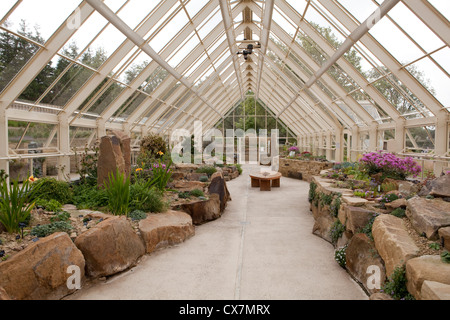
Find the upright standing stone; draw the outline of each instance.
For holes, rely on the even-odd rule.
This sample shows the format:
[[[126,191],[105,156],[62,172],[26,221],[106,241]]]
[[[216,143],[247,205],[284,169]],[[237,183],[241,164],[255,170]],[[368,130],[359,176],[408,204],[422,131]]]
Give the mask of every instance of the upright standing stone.
[[[130,138],[122,133],[115,132],[115,134],[102,137],[100,142],[99,155],[97,166],[98,185],[101,187],[108,181],[110,173],[116,174],[117,171],[129,177],[131,164],[131,155]]]

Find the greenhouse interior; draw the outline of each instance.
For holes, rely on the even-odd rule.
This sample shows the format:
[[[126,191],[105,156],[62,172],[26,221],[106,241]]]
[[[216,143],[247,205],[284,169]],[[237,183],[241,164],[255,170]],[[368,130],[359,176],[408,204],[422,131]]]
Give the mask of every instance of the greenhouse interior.
[[[435,0],[2,0],[0,4],[0,300],[333,300],[450,300],[450,1]],[[201,314],[210,310],[186,306],[174,309],[176,314]],[[269,306],[245,309],[248,315],[269,312]],[[216,311],[226,314],[235,311],[224,306]]]

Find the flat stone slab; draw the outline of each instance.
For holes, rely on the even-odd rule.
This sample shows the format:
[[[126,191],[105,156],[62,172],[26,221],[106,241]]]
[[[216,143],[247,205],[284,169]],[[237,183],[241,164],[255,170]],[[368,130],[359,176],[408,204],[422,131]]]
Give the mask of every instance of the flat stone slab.
[[[421,291],[421,299],[424,300],[450,300],[450,285],[444,284],[438,282],[425,280],[423,283]]]
[[[193,225],[191,216],[184,212],[171,210],[167,212],[163,213],[149,215],[147,218],[139,222],[139,229],[144,241],[147,253],[150,253],[162,248],[181,243],[191,237],[195,234],[195,229]]]
[[[359,207],[363,206],[368,203],[368,200],[362,198],[356,197],[342,196],[342,201],[350,206]]]
[[[386,272],[388,277],[391,275],[395,268],[404,265],[408,260],[416,257],[419,253],[419,249],[413,240],[409,235],[402,219],[396,217],[391,215],[380,215],[374,221],[372,229],[372,233],[377,251],[385,262]]]
[[[407,209],[406,213],[416,231],[420,234],[426,233],[425,234],[429,240],[438,240],[438,229],[445,227],[450,226],[450,202],[447,202],[440,199],[429,199],[417,197],[407,200]]]
[[[409,260],[406,264],[407,289],[418,300],[422,299],[422,288],[425,281],[431,281],[438,282],[443,284],[450,285],[450,264],[442,262],[440,255],[426,255]]]

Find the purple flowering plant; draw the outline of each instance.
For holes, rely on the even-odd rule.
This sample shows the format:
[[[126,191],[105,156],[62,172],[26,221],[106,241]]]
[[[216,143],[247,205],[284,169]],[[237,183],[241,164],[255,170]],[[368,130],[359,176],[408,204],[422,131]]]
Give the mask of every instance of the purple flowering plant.
[[[293,146],[289,148],[288,151],[291,152],[299,153],[300,151],[298,147],[297,146]]]
[[[381,172],[384,176],[394,178],[394,179],[405,180],[407,176],[411,175],[414,177],[416,177],[421,173],[422,169],[413,158],[409,157],[401,158],[391,153],[373,152],[364,154],[360,161],[362,168],[367,174],[371,175],[376,174]]]

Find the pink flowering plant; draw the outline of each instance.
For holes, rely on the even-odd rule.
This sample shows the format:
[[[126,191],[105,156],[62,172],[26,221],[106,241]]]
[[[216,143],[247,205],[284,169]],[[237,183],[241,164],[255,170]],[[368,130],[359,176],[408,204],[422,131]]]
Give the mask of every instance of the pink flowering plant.
[[[417,177],[421,173],[422,169],[413,158],[410,157],[400,158],[395,155],[391,153],[371,152],[364,155],[360,160],[361,169],[370,175],[382,173],[384,177],[387,177],[400,180],[405,180],[409,176]]]
[[[288,151],[291,152],[295,152],[296,154],[300,152],[299,148],[297,146],[293,146],[289,148]]]

